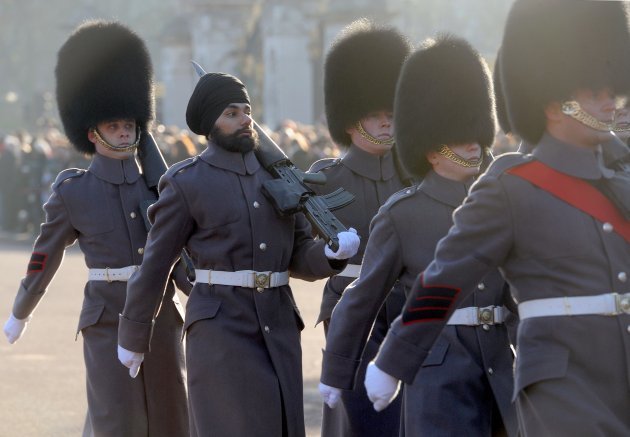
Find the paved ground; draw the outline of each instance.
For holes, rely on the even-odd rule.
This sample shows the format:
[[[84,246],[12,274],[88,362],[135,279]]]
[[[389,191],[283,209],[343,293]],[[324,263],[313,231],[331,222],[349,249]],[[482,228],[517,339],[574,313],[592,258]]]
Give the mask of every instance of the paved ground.
[[[81,436],[86,411],[85,388],[81,337],[75,342],[75,332],[82,300],[82,293],[86,272],[81,253],[75,248],[71,248],[67,253],[63,263],[36,312],[23,338],[14,345],[9,345],[2,334],[0,341],[0,437]],[[307,327],[303,332],[305,411],[308,437],[319,436],[321,417],[321,405],[317,388],[323,343],[322,327],[314,328],[323,282],[311,283],[292,280],[293,290]],[[27,238],[21,241],[0,234],[0,320],[3,325],[8,315],[21,278],[25,271],[30,252],[30,245]]]

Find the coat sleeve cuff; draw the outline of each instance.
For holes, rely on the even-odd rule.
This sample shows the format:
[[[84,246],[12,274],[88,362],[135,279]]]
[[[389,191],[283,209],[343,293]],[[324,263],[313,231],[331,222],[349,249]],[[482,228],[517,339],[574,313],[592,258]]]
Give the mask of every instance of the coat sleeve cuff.
[[[376,363],[377,367],[392,376],[408,384],[412,383],[421,365],[428,354],[429,351],[421,348],[400,338],[396,333],[391,330],[382,344],[376,359]]]
[[[349,390],[353,389],[354,383],[355,375],[362,360],[356,360],[333,354],[323,350],[323,356],[321,382],[332,387]]]
[[[154,321],[149,323],[132,321],[121,314],[119,317],[118,336],[118,341],[119,345],[128,350],[140,353],[146,353],[150,352],[150,343],[154,325]]]

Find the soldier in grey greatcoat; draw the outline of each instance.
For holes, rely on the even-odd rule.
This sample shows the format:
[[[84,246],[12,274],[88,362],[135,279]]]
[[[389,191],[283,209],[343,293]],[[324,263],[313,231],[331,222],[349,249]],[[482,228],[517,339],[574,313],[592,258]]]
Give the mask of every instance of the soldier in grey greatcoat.
[[[77,332],[82,332],[87,385],[88,417],[94,436],[183,436],[188,434],[188,420],[183,346],[181,342],[183,313],[171,279],[165,289],[165,300],[155,324],[153,348],[140,375],[132,380],[116,358],[118,318],[125,301],[126,281],[142,262],[147,233],[140,205],[157,197],[143,178],[135,157],[140,135],[144,135],[153,116],[152,68],[149,55],[143,41],[129,29],[116,22],[95,21],[86,23],[75,30],[59,51],[56,72],[58,105],[66,134],[79,152],[94,155],[88,169],[68,169],[60,173],[53,185],[52,194],[44,206],[46,216],[15,300],[11,316],[4,329],[10,343],[15,342],[21,335],[62,261],[66,247],[78,242],[89,270]],[[186,292],[192,287],[183,276],[177,285]]]
[[[191,433],[196,436],[305,436],[300,332],[304,326],[289,286],[289,276],[313,280],[339,273],[359,246],[359,237],[353,232],[339,232],[339,250],[333,253],[323,240],[315,241],[311,236],[311,228],[304,215],[280,216],[261,191],[262,184],[273,177],[261,165],[255,152],[259,137],[253,127],[248,93],[241,81],[226,73],[208,73],[201,77],[189,101],[186,116],[188,125],[194,133],[208,137],[208,147],[199,155],[172,166],[160,182],[160,198],[149,210],[149,218],[153,222],[141,268],[128,283],[127,300],[120,321],[119,341],[122,349],[135,355],[126,359],[127,366],[137,366],[153,344],[154,310],[160,303],[168,274],[182,247],[187,249],[196,268],[196,281],[187,303],[185,324]]]
[[[465,41],[449,35],[425,42],[404,64],[398,84],[395,111],[397,145],[409,171],[422,182],[391,197],[374,218],[359,278],[347,287],[333,314],[329,327],[322,368],[322,383],[345,389],[364,382],[356,377],[363,349],[378,311],[396,281],[400,281],[408,294],[416,276],[431,262],[437,244],[451,226],[453,212],[463,201],[473,179],[491,159],[488,149],[494,140],[495,120],[491,82],[485,60]],[[449,435],[488,436],[507,431],[509,435],[517,435],[516,413],[511,403],[512,379],[512,355],[504,321],[508,313],[505,303],[512,303],[500,273],[495,269],[486,275],[453,316],[410,385],[404,386],[403,419],[405,436],[445,436]],[[453,93],[458,99],[443,99],[447,93]]]
[[[363,239],[363,243],[344,271],[330,278],[325,284],[318,322],[323,320],[325,332],[334,308],[344,289],[358,276],[372,218],[391,195],[408,184],[404,171],[397,161],[394,142],[393,104],[396,82],[402,65],[410,50],[410,45],[406,38],[393,28],[378,26],[364,19],[352,23],[342,31],[331,47],[326,57],[324,86],[327,122],[332,138],[347,149],[343,157],[339,159],[327,158],[314,163],[310,172],[320,171],[326,175],[326,185],[312,185],[313,190],[320,194],[327,194],[341,187],[354,194],[355,198],[351,204],[335,211],[335,215],[346,225],[356,229]],[[399,405],[392,405],[392,409],[381,413],[374,412],[362,384],[341,394],[341,401],[333,410],[325,403],[323,409],[322,436],[328,437],[341,436],[398,436],[400,418]],[[382,308],[364,354],[364,364],[358,371],[361,379],[368,361],[374,357],[391,321],[398,315],[404,302],[404,295],[399,286]]]
[[[513,5],[506,24],[500,61],[504,94],[513,131],[535,147],[530,155],[508,154],[499,157],[473,186],[467,199],[455,213],[453,226],[437,248],[434,259],[417,279],[402,314],[391,329],[366,380],[368,391],[376,402],[388,402],[399,380],[411,381],[445,322],[473,286],[489,271],[499,266],[518,304],[519,318],[514,391],[520,430],[525,436],[630,435],[629,357],[630,343],[630,176],[626,166],[607,166],[599,145],[610,140],[616,108],[630,90],[630,35],[627,2],[594,2],[517,0]]]

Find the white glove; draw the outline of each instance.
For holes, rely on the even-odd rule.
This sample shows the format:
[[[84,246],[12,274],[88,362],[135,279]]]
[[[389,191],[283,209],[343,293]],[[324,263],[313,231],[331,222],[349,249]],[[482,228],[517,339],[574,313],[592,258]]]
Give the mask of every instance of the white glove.
[[[324,402],[332,409],[336,407],[338,403],[341,396],[341,390],[335,387],[329,386],[320,382],[318,388]]]
[[[28,323],[32,317],[31,315],[24,319],[16,319],[12,313],[9,318],[4,325],[3,331],[9,343],[12,344],[19,340],[25,331]]]
[[[138,375],[141,364],[144,359],[144,353],[133,352],[126,349],[119,345],[117,351],[119,360],[122,364],[130,369],[129,372],[130,377],[134,378]]]
[[[347,231],[341,232],[337,234],[339,245],[337,252],[333,252],[327,244],[325,247],[325,254],[327,258],[341,260],[349,259],[357,253],[360,243],[360,239],[355,229],[351,228]]]
[[[379,369],[374,362],[370,362],[368,365],[365,378],[365,386],[368,397],[373,404],[374,409],[378,412],[386,408],[398,394],[400,387],[400,381]]]

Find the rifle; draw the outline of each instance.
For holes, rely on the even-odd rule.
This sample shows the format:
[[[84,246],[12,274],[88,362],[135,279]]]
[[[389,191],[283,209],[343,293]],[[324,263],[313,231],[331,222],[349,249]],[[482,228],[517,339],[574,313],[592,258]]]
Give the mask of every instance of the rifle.
[[[138,149],[138,157],[142,165],[143,175],[148,187],[158,196],[158,184],[161,176],[167,171],[168,167],[166,162],[153,136],[150,132],[142,132]],[[185,249],[183,249],[180,258],[183,263],[188,278],[190,282],[195,282],[195,269],[191,259]],[[149,231],[151,227],[147,212],[149,207],[154,201],[146,200],[140,203],[140,211],[142,215],[146,229]]]
[[[348,229],[330,212],[345,206],[354,201],[354,195],[341,188],[327,195],[318,196],[306,183],[323,184],[327,181],[323,173],[308,174],[299,169],[293,164],[282,150],[253,119],[253,126],[259,137],[259,145],[255,150],[256,157],[264,168],[275,178],[263,183],[262,191],[272,203],[279,214],[285,216],[302,212],[309,221],[318,235],[323,238],[333,251],[337,251],[339,247],[338,233]],[[195,62],[191,61],[196,71],[200,77],[206,74],[202,67]]]

